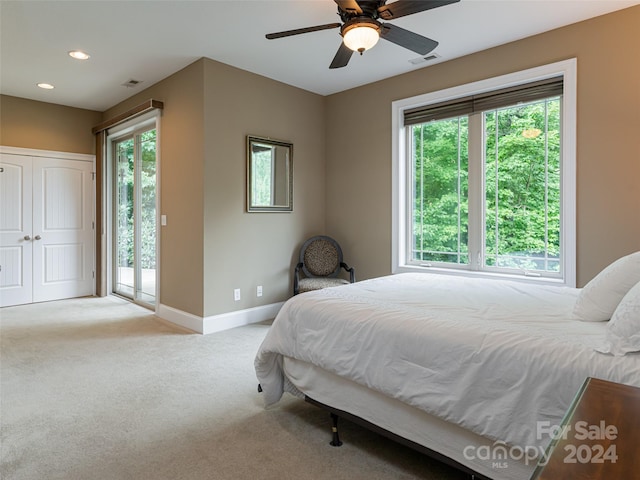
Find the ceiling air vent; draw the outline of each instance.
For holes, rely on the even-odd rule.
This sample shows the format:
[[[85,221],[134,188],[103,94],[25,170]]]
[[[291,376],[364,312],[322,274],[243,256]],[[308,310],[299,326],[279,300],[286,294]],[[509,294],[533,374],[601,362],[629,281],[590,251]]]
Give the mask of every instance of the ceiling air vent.
[[[138,80],[133,79],[129,79],[129,80],[122,84],[121,85],[128,88],[133,88],[137,86],[139,84],[143,82]]]
[[[435,53],[433,53],[423,57],[419,57],[408,61],[411,62],[409,63],[416,65],[429,62],[437,59],[441,56]]]

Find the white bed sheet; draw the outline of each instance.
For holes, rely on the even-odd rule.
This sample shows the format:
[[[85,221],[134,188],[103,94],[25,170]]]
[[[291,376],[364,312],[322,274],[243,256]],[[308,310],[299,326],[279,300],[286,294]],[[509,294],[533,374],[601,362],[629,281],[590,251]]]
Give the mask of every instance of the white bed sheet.
[[[512,281],[479,279],[431,274],[399,274],[303,294],[292,298],[281,309],[256,356],[255,367],[268,406],[278,401],[284,390],[283,355],[307,362],[490,439],[525,448],[545,448],[551,438],[538,432],[538,421],[559,424],[573,397],[587,376],[640,386],[640,354],[615,357],[595,352],[593,348],[603,342],[606,323],[581,322],[570,316],[579,290],[565,287],[533,285]]]

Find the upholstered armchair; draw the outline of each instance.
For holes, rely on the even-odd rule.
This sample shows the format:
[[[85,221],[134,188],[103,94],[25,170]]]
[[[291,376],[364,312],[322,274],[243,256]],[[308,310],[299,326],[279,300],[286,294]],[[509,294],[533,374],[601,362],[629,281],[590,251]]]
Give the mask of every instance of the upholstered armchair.
[[[346,284],[355,282],[355,270],[344,263],[342,251],[338,243],[330,237],[321,235],[312,237],[305,241],[300,250],[299,261],[295,268],[294,275],[294,295],[308,291]],[[338,277],[342,268],[349,273],[349,280]]]

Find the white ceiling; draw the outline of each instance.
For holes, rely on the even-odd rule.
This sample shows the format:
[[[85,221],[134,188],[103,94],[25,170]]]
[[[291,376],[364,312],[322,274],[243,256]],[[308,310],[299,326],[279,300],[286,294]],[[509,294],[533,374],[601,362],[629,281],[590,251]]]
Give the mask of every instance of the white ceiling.
[[[88,109],[103,111],[202,57],[206,57],[323,95],[331,94],[478,51],[634,5],[640,4],[640,0],[468,0],[394,20],[390,22],[441,42],[434,51],[441,57],[433,62],[414,65],[409,61],[420,57],[416,54],[383,40],[362,56],[354,54],[347,67],[333,70],[328,68],[341,40],[337,29],[273,40],[264,39],[267,33],[340,21],[333,0],[240,0],[230,1],[152,0],[124,1],[110,0],[56,1],[0,0],[0,93],[8,95]],[[69,58],[67,51],[80,48],[92,56],[83,62]],[[40,82],[52,83],[56,89],[45,91],[35,86]],[[142,82],[135,88],[121,86],[131,78]]]

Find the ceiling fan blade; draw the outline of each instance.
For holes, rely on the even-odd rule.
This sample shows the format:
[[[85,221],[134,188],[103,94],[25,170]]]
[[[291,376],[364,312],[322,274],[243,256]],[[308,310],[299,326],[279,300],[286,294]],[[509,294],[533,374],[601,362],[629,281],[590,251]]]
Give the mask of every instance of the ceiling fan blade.
[[[332,62],[331,63],[329,68],[332,69],[345,67],[348,63],[354,51],[349,48],[343,43],[341,42],[340,46]]]
[[[380,17],[385,20],[389,20],[417,13],[431,9],[444,6],[450,4],[459,2],[461,0],[398,0],[390,4],[379,7],[377,11]]]
[[[432,51],[440,43],[436,41],[402,28],[395,25],[383,24],[381,31],[381,38],[413,51],[421,55],[424,55]]]
[[[351,13],[362,14],[362,10],[356,0],[335,0],[339,8],[344,11]]]
[[[337,28],[341,26],[341,23],[330,23],[332,24],[327,24],[304,28],[289,30],[280,32],[272,33],[265,35],[267,39],[274,39],[286,37],[290,36],[318,31],[323,30]]]

